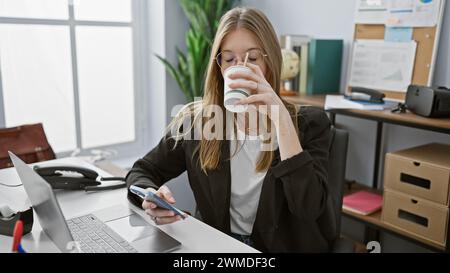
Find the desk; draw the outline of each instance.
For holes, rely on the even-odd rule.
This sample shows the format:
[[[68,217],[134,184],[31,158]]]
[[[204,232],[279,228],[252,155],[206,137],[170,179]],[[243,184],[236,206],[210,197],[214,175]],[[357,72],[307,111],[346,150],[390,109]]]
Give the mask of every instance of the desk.
[[[335,123],[335,116],[339,114],[368,120],[377,121],[377,127],[373,178],[372,183],[372,188],[367,187],[357,184],[347,190],[347,194],[361,189],[368,190],[377,191],[378,187],[378,178],[380,161],[380,157],[383,156],[381,149],[382,132],[384,123],[393,124],[448,134],[450,134],[450,118],[427,118],[416,115],[408,111],[400,114],[392,113],[390,110],[376,111],[349,109],[331,109],[327,111],[333,124]],[[381,221],[381,211],[367,216],[363,216],[343,209],[343,214],[348,217],[363,223],[367,226],[378,230],[382,230],[398,236],[432,250],[437,251],[449,251],[450,240],[447,239],[447,246],[443,247],[432,242],[423,239],[417,236],[406,233],[400,230],[385,224]],[[326,95],[301,95],[303,96],[282,97],[288,102],[299,105],[308,105],[324,109],[325,99]]]
[[[192,217],[188,217],[186,220],[177,222],[169,225],[156,226],[177,240],[181,242],[182,246],[174,252],[180,253],[187,252],[222,252],[245,253],[257,253],[258,251]],[[83,191],[55,191],[58,200],[63,213],[67,219],[89,213],[93,211],[98,210],[116,205],[123,205],[128,207],[137,213],[143,216],[146,221],[153,225],[155,225],[142,210],[130,204],[126,198],[126,189],[119,189],[103,192],[86,193]],[[24,249],[30,252],[60,252],[57,248],[43,231],[35,214],[35,219],[32,232],[24,236],[22,241]],[[0,187],[0,199],[2,204],[7,204],[14,209],[22,209],[27,197],[23,187],[13,188]],[[111,176],[110,174],[78,158],[65,158],[54,160],[48,162],[53,162],[75,164],[93,169],[103,176]],[[13,168],[0,170],[0,181],[12,184],[17,184],[21,182]],[[0,252],[9,252],[12,244],[12,238],[7,236],[0,235]],[[105,164],[100,165],[111,171],[120,171],[120,169],[109,166]]]
[[[409,127],[418,128],[443,133],[450,134],[450,118],[428,118],[419,116],[409,112],[399,114],[393,113],[389,110],[378,111],[350,109],[331,109],[327,111],[332,115],[332,118],[337,114],[356,117],[393,124],[401,125]],[[324,108],[325,100],[326,95],[312,95],[308,96],[302,96],[282,97],[287,101],[294,104],[316,106],[314,107]]]

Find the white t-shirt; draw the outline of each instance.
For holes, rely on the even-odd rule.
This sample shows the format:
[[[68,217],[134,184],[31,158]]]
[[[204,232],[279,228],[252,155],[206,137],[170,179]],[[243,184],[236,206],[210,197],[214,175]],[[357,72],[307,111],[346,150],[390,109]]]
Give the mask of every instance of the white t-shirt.
[[[260,140],[237,140],[231,141],[230,150],[230,155],[233,156],[230,160],[231,178],[230,216],[231,232],[242,235],[251,235],[258,206],[263,181],[266,175],[267,171],[261,172],[256,172],[255,169],[260,152]],[[238,151],[233,157],[237,144]]]
[[[257,211],[263,182],[266,175],[267,171],[260,172],[256,172],[256,164],[259,158],[261,151],[261,140],[256,136],[246,136],[242,131],[237,130],[237,140],[230,140],[230,154],[231,158],[230,162],[231,178],[230,214],[230,222],[231,232],[242,235],[251,235]],[[275,138],[275,147],[277,147],[277,142]],[[236,146],[238,150],[236,151]]]

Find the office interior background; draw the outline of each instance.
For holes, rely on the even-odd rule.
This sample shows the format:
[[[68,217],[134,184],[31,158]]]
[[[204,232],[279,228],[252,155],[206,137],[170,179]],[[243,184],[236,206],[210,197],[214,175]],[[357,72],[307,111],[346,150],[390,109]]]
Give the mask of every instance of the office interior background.
[[[137,158],[141,157],[158,143],[173,115],[172,107],[186,103],[185,97],[157,57],[156,53],[176,62],[175,46],[185,51],[185,33],[188,28],[188,22],[177,0],[73,0],[68,8],[68,0],[14,0],[14,4],[4,4],[9,0],[0,0],[0,128],[42,121],[49,141],[59,158],[75,154],[88,155],[98,150],[109,151],[110,159],[121,167],[129,168]],[[344,48],[341,81],[341,93],[345,88],[349,53],[353,34],[353,22],[356,0],[335,1],[329,0],[243,0],[240,5],[256,7],[265,12],[273,24],[278,35],[289,34],[302,34],[322,38],[344,39]],[[336,123],[350,132],[346,175],[347,179],[370,185],[372,177],[376,128],[374,122],[363,121],[356,118],[337,116]],[[450,143],[449,135],[394,125],[385,125],[382,147],[384,153],[431,142]],[[433,84],[450,87],[450,9],[447,5],[444,14]],[[192,212],[195,208],[195,202],[187,181],[187,176],[183,174],[167,184],[174,193],[179,208]],[[381,231],[380,243],[384,252],[428,252],[424,248]],[[344,217],[342,225],[342,233],[356,240],[363,240],[364,226]],[[382,173],[378,186],[382,187]]]

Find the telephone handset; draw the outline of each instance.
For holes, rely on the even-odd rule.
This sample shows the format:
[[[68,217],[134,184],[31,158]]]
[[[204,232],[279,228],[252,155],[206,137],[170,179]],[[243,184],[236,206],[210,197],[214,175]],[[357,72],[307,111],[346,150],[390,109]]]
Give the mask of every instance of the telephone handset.
[[[34,169],[40,176],[50,184],[53,189],[77,190],[94,191],[98,191],[116,189],[126,187],[125,178],[121,177],[100,177],[96,171],[87,168],[76,166],[35,166]],[[123,181],[122,183],[105,186],[100,186],[102,181]]]

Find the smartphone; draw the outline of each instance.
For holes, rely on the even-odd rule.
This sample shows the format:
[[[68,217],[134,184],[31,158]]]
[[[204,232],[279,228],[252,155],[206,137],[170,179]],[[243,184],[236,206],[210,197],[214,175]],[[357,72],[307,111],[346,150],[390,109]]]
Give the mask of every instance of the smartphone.
[[[187,218],[186,217],[185,213],[175,207],[167,202],[163,199],[154,193],[148,190],[135,186],[131,185],[133,186],[130,186],[130,191],[135,194],[147,201],[151,202],[155,204],[159,207],[165,209],[173,211],[176,215],[178,215],[183,219]]]

